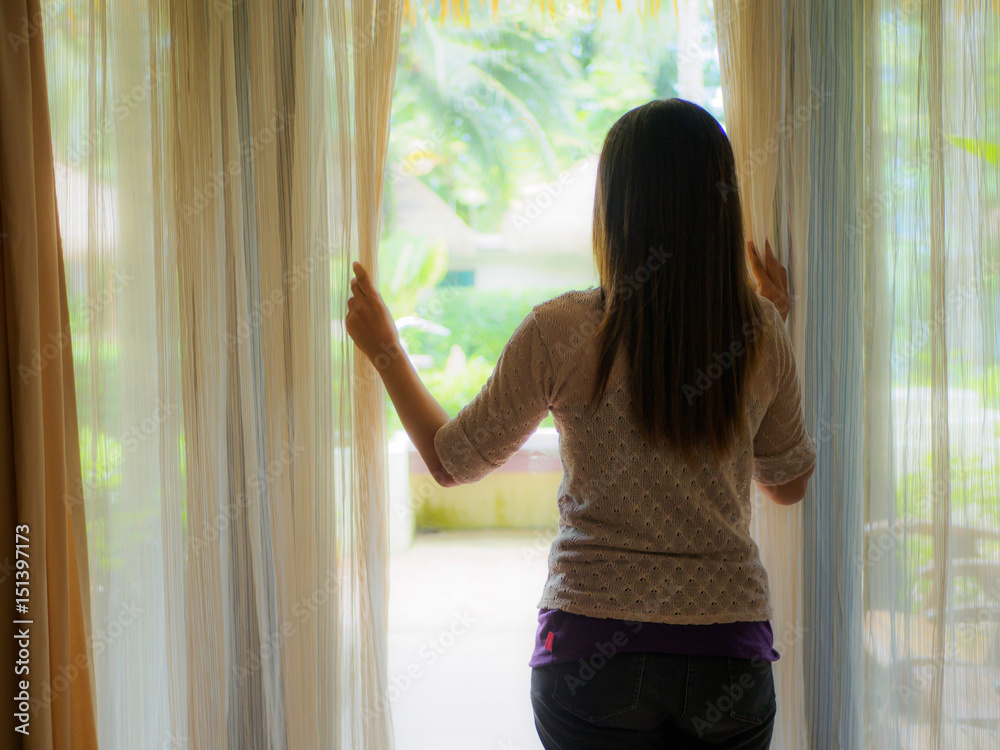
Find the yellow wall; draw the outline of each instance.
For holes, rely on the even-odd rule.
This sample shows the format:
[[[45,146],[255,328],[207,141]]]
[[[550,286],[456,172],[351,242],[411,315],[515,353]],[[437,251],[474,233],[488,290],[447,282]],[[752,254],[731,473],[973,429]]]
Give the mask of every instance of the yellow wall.
[[[553,527],[558,523],[557,491],[562,478],[561,471],[539,472],[496,471],[490,474],[479,482],[450,488],[443,488],[432,482],[427,474],[409,474],[411,497],[415,500],[417,526],[421,529],[464,529]]]

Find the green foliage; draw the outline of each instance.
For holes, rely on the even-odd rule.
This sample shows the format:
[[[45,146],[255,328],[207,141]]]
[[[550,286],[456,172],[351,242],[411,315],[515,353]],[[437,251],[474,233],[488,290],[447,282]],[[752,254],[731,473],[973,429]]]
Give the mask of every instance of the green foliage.
[[[434,357],[435,366],[442,366],[452,347],[457,345],[470,359],[478,356],[495,365],[504,346],[517,327],[535,305],[562,293],[566,289],[483,290],[471,287],[440,287],[426,294],[416,308],[417,314],[449,329],[451,333],[447,338],[415,330],[406,330],[403,335],[411,353],[429,354]]]
[[[422,379],[430,391],[449,414],[453,416],[476,396],[487,381],[494,368],[495,364],[478,355],[467,359],[457,347],[451,365],[422,373]]]
[[[996,461],[986,459],[981,455],[965,457],[952,456],[950,467],[950,488],[949,499],[952,523],[958,526],[980,529],[996,528],[1000,521],[1000,482],[996,470]],[[918,470],[904,474],[898,482],[896,496],[898,518],[933,519],[937,503],[944,502],[943,488],[935,487],[932,470],[932,455],[929,451],[924,457]],[[920,578],[919,570],[934,560],[934,539],[928,535],[910,537],[897,546],[896,557],[907,579],[918,583],[925,595],[930,581]],[[956,605],[973,604],[980,595],[980,585],[975,579],[966,577],[954,580],[954,601]],[[979,553],[988,556],[992,552],[984,547]],[[913,603],[918,611],[921,606],[919,598]]]
[[[410,328],[400,333],[411,355],[432,355],[434,365],[421,371],[421,377],[431,393],[452,416],[477,395],[493,370],[507,341],[534,306],[565,291],[561,289],[532,289],[517,291],[486,291],[470,287],[438,287],[423,294],[415,312],[422,317],[447,328],[452,332],[447,336],[440,336]],[[398,430],[403,426],[388,401],[389,430]],[[553,422],[551,416],[542,422],[542,426],[552,426]]]
[[[996,528],[1000,520],[1000,481],[997,476],[995,461],[984,460],[982,455],[967,457],[952,456],[950,468],[950,498],[951,522],[957,526],[982,529]],[[914,598],[902,587],[897,591],[897,606],[902,607],[906,601],[911,601],[913,612],[920,613],[929,594],[930,580],[920,575],[920,570],[933,562],[935,554],[935,540],[931,535],[922,534],[903,537],[893,547],[893,555],[901,580],[912,581]],[[943,488],[936,488],[931,467],[932,455],[929,451],[923,458],[919,469],[903,474],[898,481],[896,491],[896,513],[898,518],[933,519],[937,504],[944,501]],[[982,595],[980,582],[972,577],[964,576],[953,579],[953,605],[958,606],[975,604]],[[982,542],[979,554],[987,558],[995,554],[997,550]]]
[[[564,35],[523,29],[509,21],[494,23],[487,13],[476,10],[470,27],[441,27],[436,20],[419,15],[416,26],[404,25],[393,104],[389,158],[390,165],[405,165],[407,172],[424,175],[428,185],[471,224],[495,228],[525,170],[504,160],[497,146],[510,123],[519,118],[529,118],[538,134],[539,162],[555,172],[560,164],[547,132],[572,128],[572,103],[566,98],[565,81],[577,74]],[[412,152],[420,153],[419,165],[411,161]]]
[[[980,156],[989,163],[995,165],[1000,165],[1000,143],[994,143],[987,141],[961,137],[954,135],[949,135],[948,140],[955,145],[973,154]]]
[[[983,409],[1000,410],[1000,365],[992,364],[984,369],[982,373],[971,372],[968,377],[968,387],[977,392],[982,400]],[[1000,436],[1000,424],[995,429]]]
[[[980,454],[971,456],[953,455],[950,460],[950,503],[955,523],[961,523],[965,525],[995,527],[1000,524],[1000,479],[996,471],[996,460],[991,461]],[[897,513],[901,516],[929,518],[933,515],[935,503],[941,500],[941,493],[935,493],[932,466],[932,454],[928,451],[922,458],[920,468],[902,475],[897,485]]]
[[[495,232],[507,207],[523,185],[549,181],[583,157],[596,155],[610,125],[625,112],[652,99],[677,96],[678,50],[675,14],[663,11],[656,20],[627,14],[605,13],[600,20],[569,10],[554,24],[536,24],[510,7],[496,20],[488,8],[470,5],[470,24],[439,23],[436,17],[419,14],[415,25],[404,24],[394,93],[389,155],[390,175],[404,173],[418,176],[476,230]],[[537,133],[539,158],[529,164],[508,164],[499,148],[508,127],[521,117],[529,121]],[[684,54],[701,56],[706,94],[712,99],[720,84],[717,58],[706,53],[715,47],[715,32],[710,10],[702,7],[697,51],[686,50]],[[721,107],[712,112],[721,119]]]
[[[379,267],[390,269],[388,278],[380,280],[381,293],[394,317],[398,319],[413,313],[420,295],[426,290],[441,282],[447,271],[448,261],[446,249],[443,242],[432,242],[422,235],[400,230],[389,234],[379,243]]]
[[[98,433],[96,441],[89,426],[80,426],[79,431],[80,452],[82,467],[82,480],[85,488],[89,491],[115,490],[121,483],[122,446],[120,442],[102,433]]]
[[[614,50],[619,49],[624,45],[608,39],[586,68],[586,76],[573,82],[571,90],[582,106],[579,113],[580,125],[585,137],[591,141],[594,154],[599,150],[601,141],[612,125],[627,111],[656,97],[655,91],[644,66],[638,65],[626,54],[613,54]]]
[[[588,154],[596,153],[608,129],[625,112],[654,98],[671,98],[679,95],[678,78],[680,54],[699,59],[707,98],[721,86],[718,60],[709,52],[716,48],[715,27],[710,11],[702,9],[698,38],[688,40],[685,50],[680,50],[675,17],[672,12],[661,13],[658,19],[642,19],[631,14],[608,14],[598,23],[590,22],[572,30],[572,40],[580,50],[581,76],[570,82],[572,97],[577,103],[578,123],[584,143],[589,144]],[[722,122],[722,110],[709,104],[707,108]]]

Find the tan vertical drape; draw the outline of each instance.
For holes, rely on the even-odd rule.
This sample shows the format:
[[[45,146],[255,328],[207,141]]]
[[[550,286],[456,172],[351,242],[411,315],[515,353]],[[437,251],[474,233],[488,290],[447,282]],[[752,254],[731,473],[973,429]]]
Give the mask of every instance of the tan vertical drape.
[[[81,482],[74,377],[65,276],[57,217],[54,169],[39,0],[6,0],[0,7],[0,230],[0,486],[3,501],[0,510],[0,586],[4,615],[0,633],[0,683],[3,689],[3,746],[33,750],[97,749],[94,703],[95,687],[90,656],[90,611],[87,542],[83,505],[66,503],[70,490]],[[23,680],[27,680],[31,709],[26,733],[15,731],[20,721],[11,712]],[[24,583],[17,574],[18,561],[27,559],[28,612],[14,614],[27,623],[16,623],[10,615]],[[13,666],[21,657],[16,633],[29,631],[29,673],[16,675]],[[15,544],[27,544],[20,550],[28,556],[17,555]]]

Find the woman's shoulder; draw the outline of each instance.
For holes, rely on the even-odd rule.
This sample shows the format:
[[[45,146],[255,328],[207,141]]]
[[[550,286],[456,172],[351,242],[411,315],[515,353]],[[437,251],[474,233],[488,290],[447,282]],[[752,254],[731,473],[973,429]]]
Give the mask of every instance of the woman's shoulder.
[[[553,331],[565,328],[576,328],[590,324],[596,326],[603,316],[601,287],[592,287],[584,290],[571,290],[534,306],[533,314],[540,327]]]
[[[790,336],[780,313],[771,301],[760,297],[760,315],[758,319],[758,329],[753,332],[753,337],[757,350],[755,373],[765,379],[757,383],[768,383],[768,388],[772,387],[779,372],[786,368],[789,357],[793,357]]]
[[[784,330],[787,331],[783,320],[780,313],[772,302],[764,297],[758,297],[760,305],[760,315],[758,322],[761,329],[760,332],[772,340]]]

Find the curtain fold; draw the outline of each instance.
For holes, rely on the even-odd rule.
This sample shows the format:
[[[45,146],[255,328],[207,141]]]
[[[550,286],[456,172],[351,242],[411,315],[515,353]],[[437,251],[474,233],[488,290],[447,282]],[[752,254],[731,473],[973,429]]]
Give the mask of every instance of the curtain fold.
[[[813,210],[809,221],[804,383],[807,423],[820,431],[822,446],[804,508],[804,601],[806,706],[810,748],[859,748],[862,744],[863,653],[861,631],[862,573],[856,563],[861,549],[864,519],[864,473],[867,462],[881,459],[864,441],[864,411],[863,292],[865,280],[862,239],[851,229],[857,219],[865,153],[861,132],[864,71],[858,30],[863,11],[859,4],[812,1],[808,40],[812,86],[825,100],[811,118],[809,159]]]
[[[192,0],[113,1],[51,5],[44,16],[61,225],[67,240],[68,283],[78,381],[83,478],[71,494],[71,505],[87,509],[95,628],[104,635],[95,662],[101,745],[108,748],[392,748],[386,680],[387,515],[383,398],[377,381],[357,363],[342,324],[353,257],[375,268],[382,183],[402,0],[197,2]]]
[[[0,518],[5,554],[0,591],[10,614],[3,619],[2,646],[5,746],[44,750],[97,747],[92,663],[88,549],[83,508],[66,502],[67,491],[81,480],[73,363],[62,244],[56,214],[56,196],[40,6],[37,0],[16,0],[0,7],[0,145],[0,359],[0,467],[4,509]]]
[[[788,317],[797,359],[802,362],[807,351],[804,333],[808,312],[806,281],[811,192],[809,182],[809,125],[814,112],[823,102],[809,82],[808,36],[809,10],[807,3],[749,2],[742,0],[717,0],[713,3],[717,30],[726,130],[734,149],[746,237],[763,253],[768,240],[780,260],[787,266],[794,303]],[[752,530],[768,573],[774,616],[772,623],[776,648],[782,656],[773,668],[778,705],[772,748],[788,750],[807,747],[803,653],[808,634],[803,621],[803,504],[784,508],[755,493]],[[817,445],[817,462],[823,462],[825,436],[807,409],[807,426]],[[721,184],[718,189],[728,191],[738,186]],[[804,503],[810,503],[815,493],[811,490]]]

